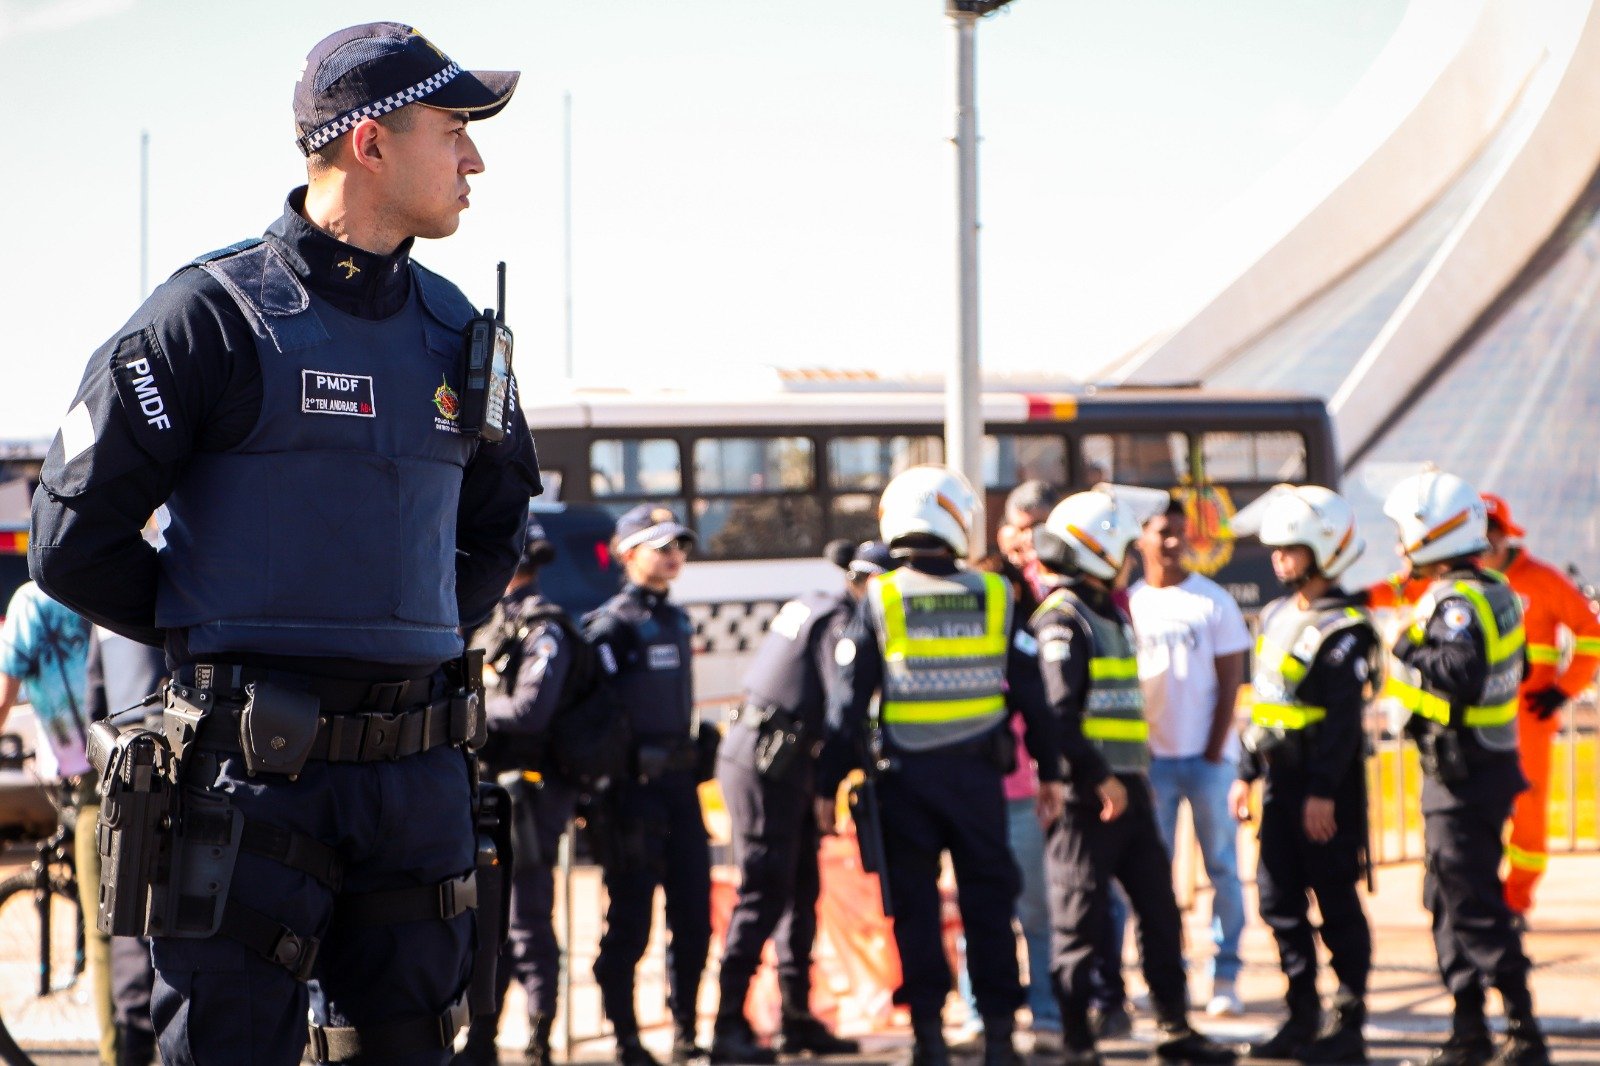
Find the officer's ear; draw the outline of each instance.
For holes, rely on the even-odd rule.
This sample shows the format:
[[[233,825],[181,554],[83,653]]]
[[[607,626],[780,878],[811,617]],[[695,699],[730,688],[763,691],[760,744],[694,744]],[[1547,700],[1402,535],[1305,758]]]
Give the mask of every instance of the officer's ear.
[[[352,165],[367,170],[376,170],[382,165],[383,159],[381,144],[386,128],[374,118],[366,118],[358,122],[349,135],[349,152]]]

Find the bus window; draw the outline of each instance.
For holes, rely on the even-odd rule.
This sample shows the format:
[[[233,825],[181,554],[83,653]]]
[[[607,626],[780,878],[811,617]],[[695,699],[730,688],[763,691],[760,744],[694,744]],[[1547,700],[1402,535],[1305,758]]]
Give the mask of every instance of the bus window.
[[[833,496],[831,502],[830,526],[833,536],[847,539],[858,544],[863,541],[878,539],[880,534],[877,511],[878,495],[870,493],[850,493]]]
[[[944,463],[944,441],[936,437],[836,437],[828,443],[828,486],[837,492],[864,491],[880,491],[899,471],[923,463]]]
[[[989,435],[984,438],[983,463],[985,486],[991,489],[1008,490],[1025,481],[1038,479],[1058,488],[1065,487],[1067,479],[1065,441],[1059,437],[1039,435]]]
[[[1203,434],[1201,445],[1206,477],[1213,482],[1236,483],[1302,483],[1306,478],[1306,441],[1300,433],[1287,431],[1266,432],[1210,432]]]
[[[649,439],[595,440],[590,444],[591,494],[596,499],[611,497],[672,497],[681,494],[681,469],[678,446],[672,439]]]
[[[1181,433],[1130,433],[1092,434],[1082,437],[1081,450],[1083,488],[1104,481],[1165,488],[1180,484],[1189,474],[1187,436]]]
[[[810,491],[813,486],[812,464],[813,446],[810,439],[802,437],[775,438],[703,438],[695,441],[695,487],[698,494]]]
[[[823,539],[822,507],[813,493],[813,441],[803,437],[748,438],[700,438],[694,447],[696,497],[693,506],[694,524],[701,538],[700,551],[708,558],[751,558],[813,555],[821,550]]]

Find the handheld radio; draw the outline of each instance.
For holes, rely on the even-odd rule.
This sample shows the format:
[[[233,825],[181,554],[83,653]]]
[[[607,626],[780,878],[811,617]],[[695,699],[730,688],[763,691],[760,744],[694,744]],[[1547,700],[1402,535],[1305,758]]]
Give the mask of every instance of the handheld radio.
[[[464,432],[477,434],[483,441],[496,442],[504,439],[510,419],[513,337],[504,320],[506,265],[502,260],[497,267],[497,306],[472,319],[466,328],[467,344],[467,364],[459,424]]]

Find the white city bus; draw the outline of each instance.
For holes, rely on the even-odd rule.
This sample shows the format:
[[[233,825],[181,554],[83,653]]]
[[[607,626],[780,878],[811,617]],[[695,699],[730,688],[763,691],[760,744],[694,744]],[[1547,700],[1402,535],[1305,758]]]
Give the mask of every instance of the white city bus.
[[[744,663],[782,602],[805,591],[838,586],[842,577],[820,554],[829,540],[875,538],[877,497],[890,477],[911,464],[941,461],[944,406],[938,381],[883,380],[867,372],[782,373],[767,387],[647,391],[589,389],[542,401],[523,396],[547,488],[543,501],[595,506],[615,515],[643,502],[670,506],[698,531],[699,544],[673,594],[696,622],[696,695],[703,700],[736,699]],[[983,397],[985,495],[991,536],[1007,491],[1033,477],[1071,491],[1104,480],[1174,490],[1189,511],[1195,569],[1214,576],[1251,612],[1271,596],[1271,575],[1265,552],[1230,537],[1227,522],[1236,509],[1281,480],[1337,485],[1338,462],[1325,406],[1312,397],[1169,389],[1017,388],[990,384]]]

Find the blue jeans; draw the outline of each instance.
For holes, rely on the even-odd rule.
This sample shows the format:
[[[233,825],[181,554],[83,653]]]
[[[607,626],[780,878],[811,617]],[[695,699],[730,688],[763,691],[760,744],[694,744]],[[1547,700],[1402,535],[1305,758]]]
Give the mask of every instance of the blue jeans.
[[[1050,924],[1047,900],[1044,861],[1044,836],[1035,813],[1035,801],[1032,797],[1007,801],[1008,841],[1014,859],[1021,873],[1022,890],[1016,901],[1016,917],[1021,929],[1028,961],[1029,980],[1026,1000],[1033,1018],[1032,1030],[1061,1031],[1059,1007],[1051,987]],[[970,1016],[977,1019],[978,1013],[967,972],[964,966],[959,976],[959,991],[969,1007]]]
[[[1227,794],[1236,776],[1236,764],[1230,761],[1213,765],[1201,755],[1177,758],[1152,757],[1149,773],[1158,824],[1170,855],[1173,849],[1180,802],[1187,799],[1206,872],[1214,890],[1211,928],[1216,950],[1209,968],[1213,981],[1234,981],[1242,965],[1238,949],[1245,919],[1242,888],[1238,873],[1236,841],[1238,826],[1227,805]]]

